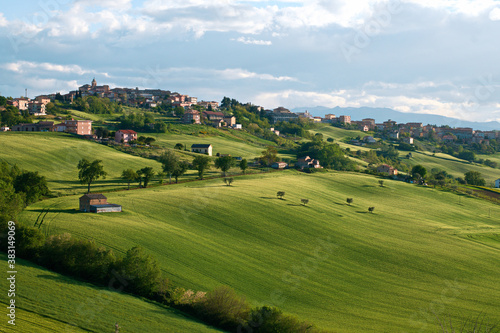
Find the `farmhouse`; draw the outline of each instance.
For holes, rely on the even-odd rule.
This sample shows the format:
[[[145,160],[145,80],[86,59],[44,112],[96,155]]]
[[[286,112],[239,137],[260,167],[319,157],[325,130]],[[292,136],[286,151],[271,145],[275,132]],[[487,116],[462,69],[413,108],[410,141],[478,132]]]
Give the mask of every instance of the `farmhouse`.
[[[130,141],[137,140],[137,132],[136,132],[132,130],[117,130],[115,134],[115,142],[120,143],[126,143]]]
[[[208,154],[206,155],[212,156],[212,145],[210,144],[193,144],[191,147],[191,152],[199,153],[204,154]]]
[[[271,167],[275,169],[284,169],[288,167],[288,164],[284,162],[276,162],[272,164]]]
[[[119,205],[115,204],[109,204],[106,197],[101,194],[86,194],[79,198],[79,205],[80,211],[87,212],[99,213],[106,212],[121,212],[123,208]]]
[[[500,179],[496,179],[498,180],[495,180],[495,188],[500,188]]]
[[[381,173],[386,174],[391,176],[396,175],[398,174],[398,170],[389,165],[385,164],[384,164],[377,167],[377,173]]]
[[[308,168],[321,168],[319,160],[310,158],[309,156],[304,156],[306,157],[299,158],[296,164],[295,165],[301,169]]]

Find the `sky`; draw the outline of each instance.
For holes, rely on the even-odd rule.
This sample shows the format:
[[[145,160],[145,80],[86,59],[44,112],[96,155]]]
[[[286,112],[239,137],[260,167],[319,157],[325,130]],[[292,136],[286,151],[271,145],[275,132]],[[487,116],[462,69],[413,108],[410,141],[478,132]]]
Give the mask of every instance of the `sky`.
[[[111,87],[158,88],[197,97],[201,100],[221,101],[224,96],[270,108],[282,106],[292,109],[298,107],[386,107],[400,111],[443,115],[471,121],[500,121],[500,0],[290,0],[286,1],[234,0],[23,0],[22,7],[18,2],[4,1],[0,9],[0,95],[19,97],[28,89],[28,97],[55,92],[65,93],[91,81],[95,77],[98,85],[106,84]]]

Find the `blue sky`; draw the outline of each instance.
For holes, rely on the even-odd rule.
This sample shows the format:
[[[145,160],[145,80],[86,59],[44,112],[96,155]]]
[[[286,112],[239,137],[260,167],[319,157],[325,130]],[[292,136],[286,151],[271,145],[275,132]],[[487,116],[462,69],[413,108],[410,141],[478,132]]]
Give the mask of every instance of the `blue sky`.
[[[300,0],[276,1],[126,0],[26,0],[22,6],[11,2],[2,4],[0,11],[0,91],[2,95],[17,97],[27,88],[30,96],[53,92],[67,92],[96,78],[98,84],[123,87],[158,88],[180,92],[206,100],[220,100],[225,96],[271,108],[281,105],[290,108],[308,106],[390,107],[400,111],[439,114],[469,120],[500,120],[500,47],[500,2],[491,0],[474,1],[462,0]]]

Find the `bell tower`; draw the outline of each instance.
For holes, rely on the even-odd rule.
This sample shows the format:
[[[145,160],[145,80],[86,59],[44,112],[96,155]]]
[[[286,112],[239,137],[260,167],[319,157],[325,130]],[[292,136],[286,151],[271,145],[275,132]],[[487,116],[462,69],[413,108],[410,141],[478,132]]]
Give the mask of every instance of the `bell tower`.
[[[97,85],[95,78],[95,76],[92,81],[91,86],[93,88],[95,88]]]

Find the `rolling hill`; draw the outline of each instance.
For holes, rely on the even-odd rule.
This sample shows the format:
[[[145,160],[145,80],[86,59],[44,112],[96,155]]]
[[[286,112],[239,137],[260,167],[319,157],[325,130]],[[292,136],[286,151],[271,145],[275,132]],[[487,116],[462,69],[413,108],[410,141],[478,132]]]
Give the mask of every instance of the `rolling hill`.
[[[100,288],[46,270],[27,261],[18,259],[16,263],[18,271],[16,283],[17,290],[16,297],[16,323],[15,328],[4,321],[0,325],[2,332],[35,332],[39,333],[66,332],[113,332],[117,321],[121,328],[120,332],[221,332],[206,326],[178,311],[125,294],[113,291],[106,288]],[[7,257],[4,253],[0,253],[0,261],[3,267],[7,267]],[[3,297],[0,303],[3,309],[7,304],[7,299]],[[7,286],[2,278],[2,287]]]
[[[500,321],[500,268],[497,263],[500,252],[500,209],[495,205],[482,200],[400,182],[386,180],[382,188],[376,178],[362,174],[333,172],[305,174],[290,170],[268,174],[236,177],[233,186],[226,186],[218,179],[141,190],[108,193],[109,201],[123,205],[124,213],[90,214],[77,212],[78,195],[45,200],[28,207],[21,215],[21,222],[31,225],[43,208],[51,207],[45,223],[47,233],[69,232],[77,237],[93,239],[121,254],[134,245],[140,245],[157,258],[163,271],[178,285],[198,290],[209,290],[219,285],[230,285],[256,305],[275,305],[287,312],[337,332],[395,332],[434,332],[438,329],[436,315],[458,325],[482,312],[491,321]],[[286,191],[285,200],[276,199],[276,191]],[[347,196],[355,199],[352,205],[345,204]],[[303,197],[310,200],[306,206],[300,204]],[[368,213],[368,207],[375,207],[374,213]]]

